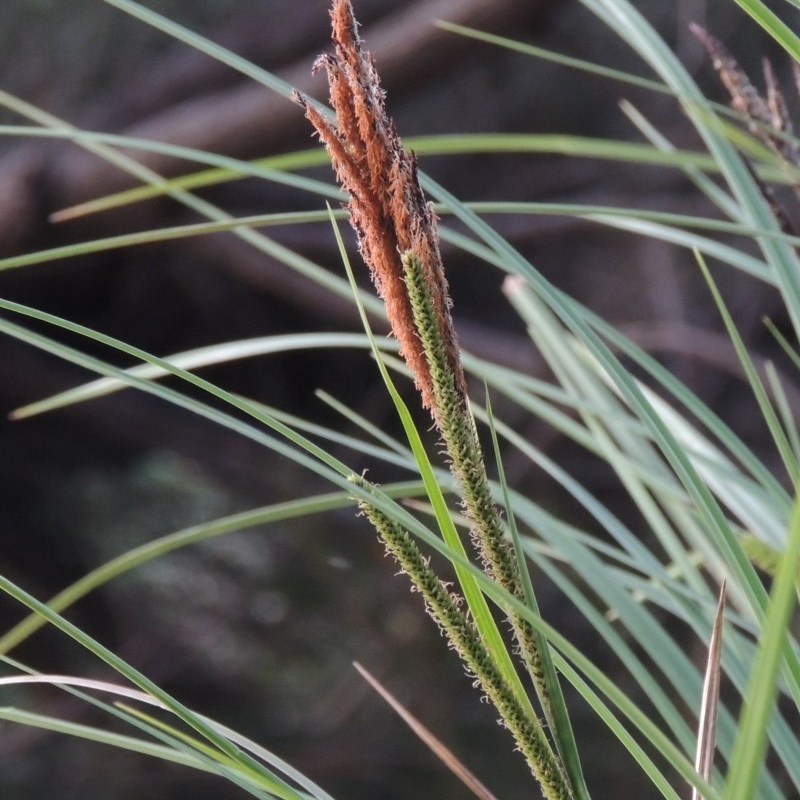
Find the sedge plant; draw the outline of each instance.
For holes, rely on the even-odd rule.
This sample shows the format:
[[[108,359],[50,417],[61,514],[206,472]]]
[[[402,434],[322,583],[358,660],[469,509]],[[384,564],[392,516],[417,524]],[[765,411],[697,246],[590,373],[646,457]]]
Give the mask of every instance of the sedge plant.
[[[275,77],[133,0],[105,2],[216,58],[302,105],[328,154],[317,148],[251,163],[78,129],[7,94],[0,100],[30,122],[7,135],[47,136],[73,142],[136,177],[142,188],[61,213],[61,218],[168,194],[207,221],[5,259],[0,269],[25,268],[87,252],[226,230],[362,308],[389,318],[395,341],[378,343],[365,321],[364,335],[337,333],[264,338],[159,357],[104,334],[25,305],[1,299],[0,332],[99,374],[99,380],[13,411],[18,420],[129,387],[149,393],[251,440],[329,482],[333,490],[177,531],[120,555],[46,601],[1,575],[0,588],[32,613],[0,638],[9,673],[0,683],[58,686],[131,726],[130,736],[6,705],[0,718],[105,743],[219,775],[255,797],[330,798],[326,791],[278,756],[180,701],[62,615],[71,604],[110,580],[153,559],[227,532],[350,506],[358,507],[424,601],[430,614],[505,726],[544,797],[582,800],[604,794],[586,771],[562,689],[566,683],[630,754],[630,768],[646,775],[656,796],[780,800],[800,793],[800,653],[792,624],[798,585],[800,436],[783,379],[774,368],[758,371],[714,277],[718,262],[777,289],[791,327],[776,334],[796,370],[800,319],[800,242],[769,188],[772,183],[798,185],[797,143],[772,71],[767,69],[765,101],[712,33],[694,28],[731,93],[736,115],[709,101],[648,21],[627,0],[583,0],[583,4],[647,62],[657,80],[627,75],[450,24],[447,29],[670,95],[700,136],[704,152],[680,152],[631,105],[624,110],[645,141],[639,145],[549,136],[442,137],[403,143],[385,107],[376,65],[359,38],[350,1],[333,0],[333,52],[317,62],[329,77],[332,111],[300,95]],[[614,326],[551,282],[485,220],[495,211],[518,214],[565,214],[682,245],[707,282],[709,302],[723,322],[781,466],[771,468],[689,387]],[[426,152],[469,152],[550,151],[667,165],[680,170],[718,212],[714,219],[636,209],[556,204],[463,203],[417,168]],[[346,440],[352,452],[406,469],[410,480],[378,487],[331,452],[339,433],[228,391],[197,374],[207,364],[321,346],[373,352],[407,439],[397,442],[347,408],[330,400],[363,435]],[[545,381],[471,355],[461,347],[453,322],[441,240],[506,273],[503,292],[554,376]],[[473,380],[571,440],[609,468],[647,530],[645,538],[520,431],[469,399]],[[268,238],[263,227],[334,218],[334,234],[343,215],[351,222],[380,300]],[[319,196],[320,211],[237,219],[192,193],[194,189],[246,175],[290,184]],[[116,672],[124,684],[36,673],[7,654],[44,624],[54,626]],[[535,590],[545,579],[588,624],[598,645],[614,653],[646,709],[602,670],[556,621],[540,615]],[[516,490],[503,476],[503,453],[511,449],[542,470],[593,523],[584,529]],[[168,152],[209,168],[169,181],[139,165],[121,146]],[[395,384],[409,372],[445,452],[432,459]],[[800,38],[760,2],[738,2],[794,59],[800,54]],[[342,196],[340,189],[295,173],[329,158],[346,199],[346,215],[324,207]],[[672,633],[671,621],[683,626],[713,655],[699,668]],[[97,355],[99,345],[129,357],[136,365],[126,370]],[[717,233],[734,233],[752,244],[750,252],[716,240]],[[62,331],[93,343],[84,350],[58,338]],[[497,480],[487,465],[485,441],[492,441]],[[437,217],[458,219],[467,235],[439,223]],[[716,702],[720,684],[737,699]],[[439,570],[442,562],[452,566],[453,584]],[[717,603],[724,583],[728,604]]]

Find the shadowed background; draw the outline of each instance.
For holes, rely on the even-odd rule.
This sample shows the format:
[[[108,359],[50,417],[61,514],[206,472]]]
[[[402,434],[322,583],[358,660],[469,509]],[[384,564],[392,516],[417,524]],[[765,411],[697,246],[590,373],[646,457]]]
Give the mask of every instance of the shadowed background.
[[[341,798],[465,797],[465,792],[355,674],[351,660],[362,661],[502,798],[527,797],[532,790],[524,765],[423,612],[368,527],[350,510],[228,536],[171,555],[105,587],[70,611],[71,617],[180,699],[265,744]],[[146,540],[215,516],[327,489],[291,463],[156,399],[128,392],[27,422],[0,421],[0,570],[43,599],[101,562]],[[538,132],[641,140],[617,106],[622,97],[632,102],[678,147],[698,145],[672,100],[443,32],[432,25],[435,18],[459,22],[613,67],[641,73],[639,59],[576,2],[355,0],[362,36],[374,54],[401,136],[464,132]],[[292,103],[98,0],[5,0],[0,16],[0,87],[82,128],[153,138],[246,159],[312,147],[311,128]],[[299,331],[360,330],[353,308],[232,236],[220,234],[9,271],[0,275],[1,296],[45,309],[161,355],[228,340]],[[620,326],[711,403],[752,444],[762,434],[742,409],[741,377],[688,252],[571,218],[508,216],[491,220],[544,274]],[[0,138],[0,255],[8,256],[77,241],[198,220],[174,201],[161,200],[56,225],[47,221],[53,211],[133,185],[123,173],[77,147],[51,140]],[[421,157],[420,167],[462,200],[519,200],[607,204],[709,214],[683,177],[668,170],[551,155]],[[0,795],[11,800],[76,799],[98,792],[113,798],[241,797],[236,788],[177,767],[25,728],[0,728]],[[325,79],[311,76],[311,62],[328,44],[327,3],[322,0],[172,0],[151,6],[322,99]],[[241,362],[202,373],[228,389],[347,431],[349,427],[314,396],[321,387],[391,432],[397,425],[373,364],[364,353],[311,352]],[[503,275],[444,246],[461,343],[470,351],[545,378],[547,373],[499,291]],[[727,44],[754,77],[767,46],[731,2],[638,3],[710,92],[723,98],[687,22],[700,21]],[[0,408],[5,412],[86,379],[85,373],[5,337],[0,340]],[[578,704],[575,722],[595,798],[653,794]],[[203,196],[235,215],[321,208],[321,198],[250,178],[204,191]],[[543,425],[502,404],[496,412],[546,449],[612,507],[617,487],[597,464]],[[730,308],[758,356],[773,352],[759,322],[766,313],[782,324],[779,298],[763,285],[720,271]],[[61,637],[45,630],[14,653],[40,670],[109,677],[107,671]],[[329,225],[269,229],[268,235],[335,272],[342,269]],[[507,454],[510,483],[553,510],[580,520],[528,462]],[[543,588],[543,614],[611,670],[610,655],[593,651],[586,624]],[[88,722],[96,720],[85,706],[62,694],[36,689],[25,705]],[[336,454],[381,482],[398,476],[343,449]],[[144,162],[167,176],[189,172],[194,166],[141,155]],[[2,598],[0,616],[4,629],[20,618],[20,608]],[[12,112],[0,112],[1,123],[24,122]],[[615,510],[637,524],[621,498]],[[331,180],[327,167],[312,174]]]

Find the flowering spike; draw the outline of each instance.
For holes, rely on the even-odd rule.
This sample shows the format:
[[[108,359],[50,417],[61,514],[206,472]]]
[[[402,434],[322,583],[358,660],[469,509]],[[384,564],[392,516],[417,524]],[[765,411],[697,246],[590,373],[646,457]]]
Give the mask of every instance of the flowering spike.
[[[351,196],[347,205],[362,255],[369,268],[377,290],[384,301],[392,330],[400,344],[401,352],[413,374],[424,404],[437,417],[429,369],[416,333],[403,280],[401,253],[410,250],[416,252],[424,263],[441,323],[447,330],[450,366],[456,376],[460,393],[466,398],[466,387],[449,310],[450,302],[439,250],[435,216],[419,185],[414,154],[403,149],[394,124],[385,109],[384,96],[371,55],[363,49],[349,0],[334,0],[332,11],[334,53],[319,57],[314,70],[325,69],[329,79],[331,103],[336,113],[336,127],[300,94],[294,94],[328,150],[338,180]]]

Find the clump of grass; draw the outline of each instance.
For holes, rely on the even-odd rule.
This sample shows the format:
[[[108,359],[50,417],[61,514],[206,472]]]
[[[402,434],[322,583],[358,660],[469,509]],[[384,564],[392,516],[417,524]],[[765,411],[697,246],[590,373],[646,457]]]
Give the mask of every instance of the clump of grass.
[[[160,357],[32,308],[0,299],[0,331],[102,375],[102,380],[16,412],[18,418],[132,386],[214,421],[322,477],[337,491],[238,515],[172,534],[125,553],[45,603],[0,575],[0,588],[35,614],[0,640],[5,653],[46,622],[72,637],[136,688],[34,674],[11,660],[9,683],[45,681],[65,686],[131,726],[137,735],[126,737],[14,708],[0,708],[0,717],[94,739],[217,774],[257,797],[330,800],[323,789],[254,743],[187,707],[61,615],[68,606],[97,586],[155,557],[226,532],[357,503],[428,604],[428,609],[507,726],[547,797],[587,799],[589,794],[557,679],[567,680],[631,755],[631,768],[644,773],[661,797],[677,800],[686,781],[706,800],[781,800],[800,792],[800,740],[788,714],[800,707],[800,651],[790,625],[797,591],[800,509],[795,482],[800,470],[800,435],[777,372],[768,370],[765,388],[705,261],[713,258],[778,288],[793,329],[780,340],[795,366],[800,317],[797,247],[766,188],[772,179],[797,184],[796,145],[774,77],[767,72],[767,100],[761,99],[720,44],[705,34],[704,41],[742,99],[743,123],[783,162],[777,166],[732,129],[637,10],[625,0],[584,0],[584,4],[645,59],[659,80],[645,82],[572,60],[569,65],[637,83],[673,96],[706,145],[708,153],[681,153],[629,105],[625,111],[648,142],[641,144],[529,136],[422,140],[429,149],[546,150],[664,164],[679,168],[725,219],[667,215],[646,210],[543,204],[463,204],[421,172],[388,117],[375,66],[358,37],[350,3],[334,0],[334,53],[317,62],[328,74],[336,125],[313,103],[298,96],[324,144],[348,200],[347,210],[406,364],[437,427],[468,520],[474,549],[469,556],[444,497],[450,480],[433,467],[390,379],[391,347],[380,348],[379,364],[408,436],[407,446],[391,440],[352,412],[343,411],[364,433],[346,442],[354,451],[407,468],[412,480],[374,487],[325,449],[341,435],[226,391],[195,374],[208,363],[306,347],[376,347],[370,336],[279,337]],[[482,219],[477,212],[566,214],[636,231],[690,248],[707,282],[786,475],[775,475],[716,414],[654,359],[553,284]],[[141,169],[114,146],[136,144],[84,134],[47,114],[0,95],[50,135],[67,138],[141,178],[148,190],[102,201],[93,209],[166,192],[210,219],[189,230],[156,231],[3,261],[0,268],[21,267],[104,248],[226,229],[343,296],[352,291],[348,282],[275,245],[256,226],[326,218],[326,212],[237,220],[191,194],[190,189],[247,174],[294,184],[327,199],[338,191],[287,171],[321,161],[317,151],[292,154],[258,165],[206,159],[216,170],[167,182]],[[547,383],[462,353],[453,327],[439,236],[510,274],[503,290],[556,378]],[[466,374],[471,374],[600,459],[612,470],[641,522],[636,530],[517,431],[468,402]],[[538,614],[526,560],[530,559],[593,630],[592,650],[607,648],[648,706],[647,714],[580,647]],[[593,521],[580,529],[505,484],[500,454],[510,446],[550,476]],[[243,71],[289,98],[290,88],[204,39],[129,0],[112,4]],[[800,54],[800,39],[771,13],[750,2],[748,12],[794,56]],[[706,679],[674,635],[674,622],[711,647]],[[499,482],[490,482],[475,420],[486,419],[498,454]],[[436,211],[454,215],[471,232],[470,240],[440,226],[422,188],[439,203]],[[454,567],[457,583],[446,586],[428,559],[426,547],[443,555]],[[715,241],[715,231],[738,234],[755,244],[755,257]],[[91,355],[43,333],[44,326],[92,341]],[[95,355],[101,345],[125,354],[138,365],[125,371]],[[397,501],[411,496],[428,498],[436,526]],[[540,701],[536,709],[515,667],[521,655]],[[707,698],[722,681],[741,701],[716,705]],[[514,643],[501,636],[492,604],[510,619]],[[150,703],[169,710],[180,723],[167,724],[143,709]],[[717,586],[725,582],[728,596],[727,622],[717,608]],[[191,385],[189,393],[156,382],[169,374]],[[123,705],[102,704],[96,695],[110,692]],[[727,765],[714,771],[715,742]],[[768,747],[781,770],[765,768]],[[493,38],[493,43],[525,50],[524,45]],[[772,574],[770,581],[757,573],[752,561]],[[375,311],[374,297],[358,296]]]

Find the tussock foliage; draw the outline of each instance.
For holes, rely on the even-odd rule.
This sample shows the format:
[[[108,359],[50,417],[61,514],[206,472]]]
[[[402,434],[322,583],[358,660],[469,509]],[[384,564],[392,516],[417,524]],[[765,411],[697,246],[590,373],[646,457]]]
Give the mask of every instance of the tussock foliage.
[[[675,169],[709,216],[573,203],[463,202],[423,173],[387,113],[376,65],[360,40],[350,0],[332,0],[333,50],[315,63],[328,77],[332,112],[252,64],[132,0],[104,1],[300,103],[324,146],[248,163],[165,144],[83,131],[0,91],[0,103],[42,130],[4,128],[2,132],[40,134],[87,150],[146,185],[61,212],[59,220],[166,195],[203,217],[199,223],[70,245],[0,260],[0,272],[117,248],[225,231],[357,306],[365,332],[277,335],[159,356],[40,309],[0,298],[0,334],[90,371],[100,379],[10,412],[16,421],[133,387],[244,438],[334,489],[177,530],[115,556],[45,602],[2,574],[0,589],[31,614],[0,637],[6,668],[0,688],[26,683],[30,703],[40,682],[54,685],[99,708],[114,724],[83,725],[2,702],[0,719],[91,739],[216,775],[257,798],[332,800],[325,790],[274,754],[182,702],[64,616],[70,606],[105,583],[147,563],[215,536],[357,506],[426,604],[428,611],[511,735],[544,797],[572,800],[606,796],[608,789],[582,764],[613,747],[655,796],[678,800],[691,792],[705,800],[788,800],[800,794],[800,657],[795,620],[800,558],[800,428],[792,401],[800,359],[800,257],[789,219],[771,193],[779,182],[798,192],[799,147],[775,69],[765,63],[763,97],[724,45],[699,26],[693,26],[731,97],[734,111],[711,102],[657,32],[629,0],[582,0],[582,4],[642,58],[654,76],[646,79],[450,24],[449,31],[651,91],[695,129],[701,150],[680,151],[629,102],[622,107],[643,141],[606,141],[582,137],[486,134],[417,139],[415,150],[448,154],[517,152],[521,159],[543,152]],[[757,451],[662,363],[540,271],[481,215],[558,214],[664,241],[706,282],[709,314],[720,319],[744,377],[742,404],[765,432]],[[238,359],[326,348],[372,352],[406,438],[401,443],[339,401],[327,400],[346,419],[350,432],[323,426],[227,390],[198,374],[205,367]],[[506,277],[502,293],[549,371],[536,377],[464,351],[454,328],[440,239]],[[783,319],[767,326],[786,357],[780,371],[752,351],[714,278],[718,264],[770,289]],[[246,176],[280,183],[311,194],[318,209],[238,219],[194,194],[195,189]],[[45,624],[58,630],[119,676],[120,683],[40,674],[6,655]],[[331,221],[348,280],[262,234],[262,226]],[[615,501],[570,473],[522,428],[501,418],[512,404],[516,418],[545,425],[602,469]],[[345,209],[378,294],[356,288],[336,223],[345,213],[324,208],[343,188],[348,196]],[[441,440],[440,467],[430,456],[395,383],[409,372]],[[206,165],[206,170],[166,181],[131,158],[137,146]],[[800,58],[800,39],[778,15],[756,2],[738,2],[793,60]],[[509,451],[558,492],[557,502],[521,493],[506,480],[503,460]],[[364,479],[363,465],[388,464],[406,478],[381,487]],[[570,714],[578,709],[606,732],[598,741],[574,736]],[[379,345],[370,330],[366,311],[388,317],[396,341]],[[339,186],[295,173],[330,160]],[[473,406],[467,391],[481,383],[501,411]],[[535,590],[545,584],[559,614],[541,616]],[[578,619],[585,639],[573,643],[566,621]],[[493,466],[489,470],[479,433],[493,442]],[[458,233],[441,222],[436,214],[458,220]],[[119,720],[131,727],[132,737],[115,732]],[[561,690],[565,681],[572,690],[569,709]]]

